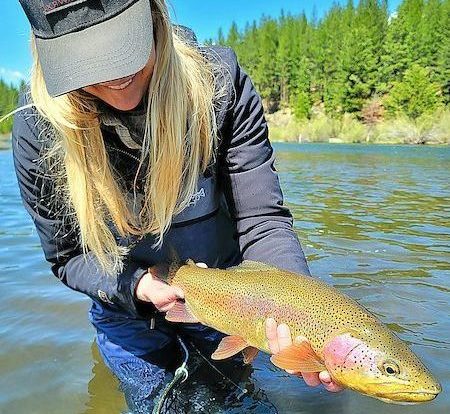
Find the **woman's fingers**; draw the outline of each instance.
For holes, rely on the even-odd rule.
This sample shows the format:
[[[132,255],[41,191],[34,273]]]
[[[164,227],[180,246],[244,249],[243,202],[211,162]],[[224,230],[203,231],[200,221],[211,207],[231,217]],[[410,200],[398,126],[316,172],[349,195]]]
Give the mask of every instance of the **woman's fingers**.
[[[147,302],[152,302],[159,311],[164,312],[175,306],[178,300],[184,298],[184,291],[179,287],[175,286],[171,286],[147,272],[140,280],[136,289],[136,295],[137,299]]]
[[[280,351],[278,343],[277,329],[277,325],[276,321],[272,318],[267,318],[265,328],[266,332],[266,336],[268,341],[269,348],[272,354],[276,354]]]
[[[266,335],[271,353],[275,354],[291,345],[292,344],[292,340],[289,327],[285,324],[277,325],[277,322],[272,318],[268,318],[265,325]]]
[[[310,373],[304,372],[303,371],[302,376],[306,384],[313,387],[317,386],[321,384],[318,373]]]
[[[292,339],[290,329],[287,324],[283,324],[277,325],[277,322],[272,318],[267,318],[265,326],[266,335],[271,353],[276,354],[282,350],[292,345]],[[291,370],[286,370],[288,373],[302,377],[307,385],[314,387],[323,384],[326,389],[331,392],[339,392],[344,388],[334,383],[328,371],[323,371],[319,373],[300,372]],[[308,339],[304,337],[296,337],[294,341],[300,343]]]
[[[333,381],[328,371],[323,371],[319,373],[319,379],[326,389],[330,392],[339,392],[343,390],[344,388],[337,384],[333,382]]]
[[[173,293],[175,297],[175,299],[184,299],[184,293],[182,289],[176,286],[173,286],[172,289],[173,289]]]
[[[277,332],[278,346],[280,351],[292,345],[292,340],[291,336],[290,329],[287,324],[279,324],[277,328]]]
[[[176,301],[172,301],[174,302],[169,302],[158,306],[154,305],[157,307],[158,311],[163,312],[167,312],[171,309],[176,305]]]

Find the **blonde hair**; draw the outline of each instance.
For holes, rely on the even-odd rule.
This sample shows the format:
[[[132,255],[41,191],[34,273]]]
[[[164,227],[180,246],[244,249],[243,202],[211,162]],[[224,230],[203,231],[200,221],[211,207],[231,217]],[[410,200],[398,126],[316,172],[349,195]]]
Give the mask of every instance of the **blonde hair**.
[[[159,247],[174,216],[186,207],[196,189],[198,177],[208,166],[213,156],[217,135],[214,102],[220,92],[215,87],[214,68],[201,53],[173,32],[166,5],[164,0],[151,0],[155,38],[156,62],[149,87],[146,124],[139,169],[143,168],[144,160],[148,158],[144,187],[144,203],[139,213],[135,214],[128,202],[126,193],[109,162],[100,127],[97,100],[81,91],[72,92],[57,98],[51,98],[47,92],[34,44],[33,49],[34,62],[31,80],[31,92],[32,100],[39,113],[51,126],[54,136],[50,149],[42,156],[51,168],[57,192],[64,200],[65,217],[72,218],[79,234],[79,239],[84,252],[91,251],[96,257],[101,267],[111,273],[120,271],[126,250],[118,245],[109,226],[110,221],[120,236],[154,234]]]

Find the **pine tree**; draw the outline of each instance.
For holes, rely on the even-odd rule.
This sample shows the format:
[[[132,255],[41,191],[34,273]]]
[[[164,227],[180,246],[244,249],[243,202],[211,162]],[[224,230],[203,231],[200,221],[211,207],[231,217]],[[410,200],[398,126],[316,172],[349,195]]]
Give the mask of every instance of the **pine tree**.
[[[240,44],[240,36],[236,22],[233,21],[232,23],[225,43],[230,47],[235,50],[238,51]]]
[[[225,37],[224,37],[222,28],[219,28],[217,40],[217,43],[220,45],[225,45],[226,41],[225,42]]]
[[[282,105],[288,105],[295,90],[295,86],[292,81],[295,76],[294,73],[297,67],[300,63],[296,54],[296,46],[295,44],[298,40],[295,31],[295,22],[293,17],[289,15],[287,16],[282,15],[279,24],[279,39],[276,60],[276,65],[279,71],[280,91],[280,100]]]
[[[341,112],[342,97],[344,92],[343,87],[342,56],[342,45],[344,33],[344,14],[342,8],[338,5],[334,5],[319,25],[315,33],[311,59],[314,64],[312,79],[313,98],[316,103],[318,101],[323,103],[328,113],[332,114],[336,114]]]
[[[291,96],[290,101],[290,105],[296,118],[299,120],[307,118],[310,116],[313,100],[311,92],[311,72],[312,66],[310,60],[306,56],[302,56],[298,64],[298,68],[296,72],[296,87]]]
[[[419,64],[429,69],[432,81],[438,81],[439,76],[438,72],[439,60],[439,48],[443,41],[444,31],[442,11],[443,8],[440,0],[428,0],[424,5],[422,18],[420,24],[419,30],[420,38],[420,49]]]
[[[383,51],[381,61],[381,70],[382,72],[381,81],[378,86],[378,92],[383,93],[388,91],[394,82],[401,80],[406,70],[411,67],[414,62],[419,63],[421,44],[420,35],[418,30],[421,24],[424,2],[423,0],[404,0],[395,14],[390,16],[387,32],[383,47]]]
[[[259,47],[259,60],[258,65],[255,70],[254,79],[260,93],[265,102],[267,111],[271,112],[277,109],[280,101],[280,95],[279,72],[276,64],[276,60],[278,45],[278,26],[276,20],[269,18],[263,18],[260,26]]]
[[[450,105],[450,0],[444,0],[442,3],[440,26],[442,30],[440,43],[437,46],[437,64],[436,68],[437,80],[441,87],[443,97],[443,101],[446,105]]]
[[[361,0],[356,10],[356,13],[350,24],[350,31],[348,39],[348,44],[345,49],[347,53],[344,65],[344,69],[346,76],[342,106],[343,112],[350,112],[348,113],[360,112],[365,102],[369,99],[374,96],[379,79],[379,75],[378,71],[380,66],[381,56],[380,52],[387,27],[387,7],[386,3],[379,4],[377,0]]]
[[[260,57],[259,34],[259,30],[255,21],[251,25],[247,23],[242,40],[242,44],[243,46],[239,55],[240,62],[242,66],[253,79],[256,72],[257,68],[259,64]]]

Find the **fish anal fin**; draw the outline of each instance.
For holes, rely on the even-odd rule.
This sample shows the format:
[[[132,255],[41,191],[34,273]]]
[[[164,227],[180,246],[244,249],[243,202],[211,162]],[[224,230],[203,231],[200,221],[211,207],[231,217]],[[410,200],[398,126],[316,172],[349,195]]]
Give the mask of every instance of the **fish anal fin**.
[[[270,358],[272,363],[278,367],[287,370],[305,372],[319,372],[326,369],[323,363],[311,347],[311,346],[306,339],[302,341],[298,341],[274,355]]]
[[[219,360],[228,358],[244,350],[248,345],[246,341],[242,337],[236,336],[225,336],[221,341],[216,351],[212,354],[211,358],[215,360]]]
[[[165,318],[166,320],[171,322],[188,323],[198,323],[199,321],[192,313],[185,302],[181,302],[179,301],[166,313]]]
[[[249,346],[242,351],[244,358],[244,363],[247,364],[251,364],[256,357],[259,351],[259,349],[251,346]]]

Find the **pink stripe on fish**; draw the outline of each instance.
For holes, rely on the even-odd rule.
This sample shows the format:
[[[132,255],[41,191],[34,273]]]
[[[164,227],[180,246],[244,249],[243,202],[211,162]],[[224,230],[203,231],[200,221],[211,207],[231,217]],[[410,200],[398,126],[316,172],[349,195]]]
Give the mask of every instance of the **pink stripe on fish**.
[[[325,363],[328,369],[334,370],[340,370],[344,368],[350,368],[353,363],[354,359],[348,357],[355,352],[358,347],[364,343],[360,339],[356,338],[349,333],[345,333],[337,336],[328,341],[324,347],[323,351]]]

